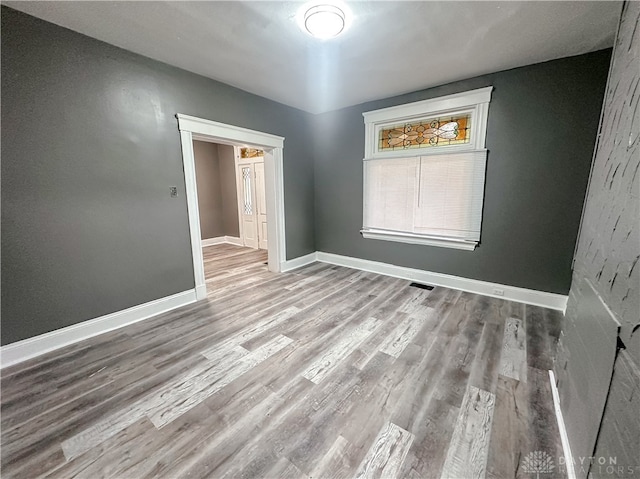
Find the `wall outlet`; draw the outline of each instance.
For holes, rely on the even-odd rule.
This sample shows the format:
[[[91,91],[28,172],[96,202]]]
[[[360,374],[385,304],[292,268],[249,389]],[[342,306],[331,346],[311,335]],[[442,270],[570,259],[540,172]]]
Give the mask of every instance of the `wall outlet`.
[[[176,198],[178,195],[178,191],[176,186],[171,186],[169,187],[170,191],[170,197],[172,198]]]
[[[493,289],[493,294],[500,296],[504,296],[505,292],[504,289],[496,288]]]

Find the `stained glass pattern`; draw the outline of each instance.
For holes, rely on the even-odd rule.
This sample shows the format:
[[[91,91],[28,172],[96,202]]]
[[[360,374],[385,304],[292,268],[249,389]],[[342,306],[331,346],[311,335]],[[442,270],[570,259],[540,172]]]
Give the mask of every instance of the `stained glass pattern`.
[[[252,214],[251,188],[251,169],[248,167],[242,167],[242,173],[244,196],[244,213],[248,215]]]
[[[391,126],[380,130],[378,144],[379,151],[388,151],[408,149],[425,148],[470,143],[470,115],[463,116],[447,116],[423,120]]]
[[[241,158],[246,158],[263,157],[264,155],[264,151],[260,149],[248,148],[249,147],[244,147],[240,149],[240,154]]]

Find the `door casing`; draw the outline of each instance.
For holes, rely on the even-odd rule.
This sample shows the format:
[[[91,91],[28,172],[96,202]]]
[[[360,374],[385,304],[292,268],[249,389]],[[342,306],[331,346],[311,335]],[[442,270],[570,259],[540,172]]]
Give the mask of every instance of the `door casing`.
[[[283,159],[284,138],[270,134],[182,114],[176,114],[180,133],[186,195],[193,262],[196,299],[206,298],[206,285],[205,280],[195,172],[195,162],[193,154],[193,139],[197,140],[236,146],[248,146],[262,149],[265,153],[264,158],[266,209],[269,220],[267,224],[268,232],[268,269],[273,272],[280,272],[286,259],[286,249],[284,204]]]

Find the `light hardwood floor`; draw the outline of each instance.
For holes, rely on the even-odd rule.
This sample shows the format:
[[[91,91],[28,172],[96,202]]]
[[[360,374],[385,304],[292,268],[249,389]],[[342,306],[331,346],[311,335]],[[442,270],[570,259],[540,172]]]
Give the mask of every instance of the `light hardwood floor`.
[[[565,477],[559,465],[561,450],[548,379],[559,330],[559,312],[437,287],[430,291],[410,286],[408,281],[317,263],[280,276],[266,271],[266,252],[219,244],[204,250],[209,298],[196,304],[95,338],[2,371],[2,477],[106,477],[129,478],[162,477],[328,477],[488,478],[537,477],[526,459],[535,451],[550,455],[556,467],[544,478]]]

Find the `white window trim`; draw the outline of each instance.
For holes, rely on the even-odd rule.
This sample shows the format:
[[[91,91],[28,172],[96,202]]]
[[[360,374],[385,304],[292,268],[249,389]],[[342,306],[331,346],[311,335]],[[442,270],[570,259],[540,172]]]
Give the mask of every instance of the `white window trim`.
[[[436,98],[363,113],[365,128],[365,159],[403,157],[412,156],[415,151],[415,156],[424,156],[449,152],[485,149],[486,128],[488,115],[488,107],[493,86]],[[389,151],[378,151],[378,131],[386,126],[430,116],[442,116],[451,113],[466,113],[471,113],[472,119],[471,143],[439,147],[412,149],[401,149]]]
[[[486,131],[489,105],[493,86],[421,101],[363,113],[365,128],[365,156],[363,161],[386,158],[405,158],[409,156],[424,156],[460,152],[485,150]],[[471,139],[469,143],[447,146],[428,148],[404,149],[385,151],[378,151],[378,132],[383,128],[395,124],[427,117],[463,113],[470,113],[472,117],[471,126]],[[451,248],[473,251],[479,242],[453,238],[440,237],[429,235],[390,231],[369,228],[360,230],[363,238]],[[366,200],[366,190],[363,188],[363,206]],[[365,211],[363,207],[363,225],[365,220]]]
[[[475,241],[469,241],[452,238],[440,238],[433,236],[422,235],[410,233],[386,231],[374,229],[361,230],[362,236],[367,239],[373,239],[406,243],[413,244],[443,247],[473,251],[477,244]]]

